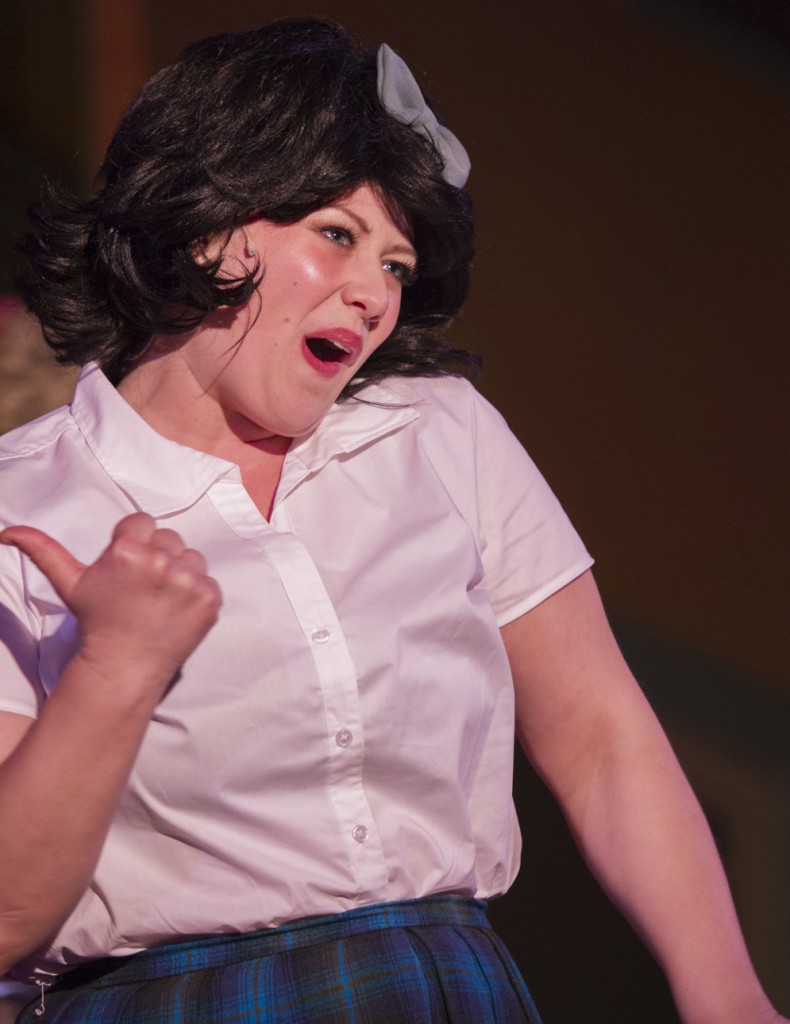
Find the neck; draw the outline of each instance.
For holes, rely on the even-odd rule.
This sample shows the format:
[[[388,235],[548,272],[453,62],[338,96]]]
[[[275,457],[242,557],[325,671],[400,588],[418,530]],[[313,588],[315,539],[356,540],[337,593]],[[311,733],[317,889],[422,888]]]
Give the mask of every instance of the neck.
[[[157,432],[168,439],[238,465],[247,491],[263,515],[269,519],[285,456],[292,439],[279,435],[262,435],[250,423],[233,423],[229,416],[207,397],[190,376],[183,373],[177,358],[150,358],[140,363],[119,383],[118,391],[128,404]]]

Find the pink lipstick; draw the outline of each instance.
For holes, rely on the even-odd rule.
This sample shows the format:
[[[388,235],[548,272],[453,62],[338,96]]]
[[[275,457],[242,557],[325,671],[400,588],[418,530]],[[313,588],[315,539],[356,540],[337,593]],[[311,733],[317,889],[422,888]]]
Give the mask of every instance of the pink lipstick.
[[[304,338],[303,345],[303,352],[308,363],[321,374],[328,377],[335,375],[342,367],[353,365],[358,359],[362,349],[362,338],[355,332],[342,328],[333,328],[326,331],[319,331]]]

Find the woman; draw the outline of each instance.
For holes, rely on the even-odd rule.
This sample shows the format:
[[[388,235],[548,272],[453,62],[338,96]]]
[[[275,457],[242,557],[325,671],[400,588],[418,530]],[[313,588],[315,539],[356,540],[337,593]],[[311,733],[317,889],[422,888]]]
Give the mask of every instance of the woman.
[[[375,57],[330,23],[303,19],[198,43],[148,85],[121,123],[103,167],[103,188],[90,203],[43,214],[25,245],[31,268],[23,293],[62,360],[86,364],[72,404],[5,439],[0,578],[3,618],[0,808],[6,849],[0,889],[2,965],[51,988],[22,1020],[81,1021],[538,1021],[529,993],[485,918],[485,900],[506,891],[516,871],[520,840],[509,794],[513,729],[560,802],[587,860],[662,961],[687,1024],[780,1022],[753,976],[708,829],[661,732],[613,643],[589,572],[590,558],[542,479],[496,414],[454,370],[472,363],[441,340],[466,293],[472,244],[466,153],[425,103],[407,67],[385,46]]]

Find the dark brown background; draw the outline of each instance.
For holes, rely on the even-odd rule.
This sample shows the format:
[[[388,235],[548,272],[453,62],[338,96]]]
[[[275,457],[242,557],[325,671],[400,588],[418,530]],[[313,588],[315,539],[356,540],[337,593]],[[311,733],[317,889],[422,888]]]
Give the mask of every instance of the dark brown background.
[[[0,71],[0,263],[9,275],[11,241],[44,172],[85,189],[120,111],[147,77],[191,39],[284,15],[309,13],[334,17],[375,44],[385,39],[409,61],[472,156],[470,187],[479,213],[479,248],[471,300],[457,327],[457,339],[485,355],[482,388],[501,408],[563,501],[598,562],[596,572],[621,640],[673,738],[711,816],[759,969],[772,997],[790,1013],[790,756],[790,670],[788,666],[788,359],[790,223],[790,15],[770,2],[567,0],[540,3],[493,0],[463,9],[456,0],[270,2],[185,0],[28,0],[25,6],[3,1],[4,57]],[[665,986],[652,963],[590,882],[541,787],[522,769],[517,780],[526,843],[522,879],[496,912],[549,1024],[674,1020]]]

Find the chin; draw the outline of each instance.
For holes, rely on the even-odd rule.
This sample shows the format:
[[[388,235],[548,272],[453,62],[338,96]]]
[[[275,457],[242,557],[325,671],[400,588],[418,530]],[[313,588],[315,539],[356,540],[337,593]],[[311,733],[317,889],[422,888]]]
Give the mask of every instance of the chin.
[[[284,419],[279,423],[279,430],[275,424],[271,433],[291,439],[298,439],[307,435],[316,429],[328,411],[330,406],[311,418],[303,416]]]

